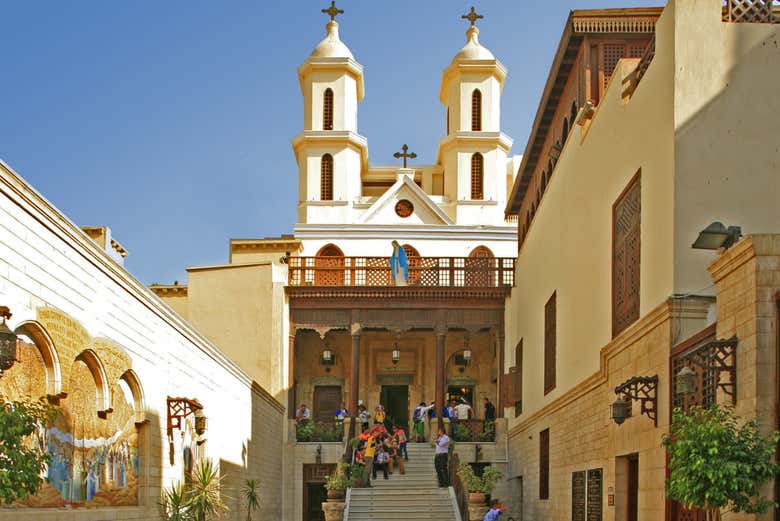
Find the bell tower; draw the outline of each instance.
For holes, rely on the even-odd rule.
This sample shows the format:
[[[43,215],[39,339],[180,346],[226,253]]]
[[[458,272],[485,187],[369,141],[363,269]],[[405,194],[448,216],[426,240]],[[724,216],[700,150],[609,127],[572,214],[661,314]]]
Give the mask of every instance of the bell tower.
[[[507,194],[508,157],[513,141],[500,130],[500,99],[507,71],[503,64],[495,58],[493,54],[479,42],[476,21],[482,18],[472,7],[470,12],[462,17],[470,22],[466,44],[455,56],[443,73],[439,97],[447,112],[447,126],[445,138],[439,144],[439,162],[444,166],[444,192],[446,197],[455,203],[455,219],[458,224],[484,224],[496,222],[496,217],[502,210]]]
[[[321,11],[331,17],[326,27],[327,35],[298,69],[298,76],[304,104],[303,132],[294,138],[292,142],[299,169],[299,223],[332,223],[349,222],[352,204],[361,194],[361,173],[367,166],[367,143],[365,138],[358,134],[357,112],[364,95],[363,68],[354,58],[348,47],[339,38],[339,25],[334,18],[344,11],[337,9],[333,0],[330,7]]]

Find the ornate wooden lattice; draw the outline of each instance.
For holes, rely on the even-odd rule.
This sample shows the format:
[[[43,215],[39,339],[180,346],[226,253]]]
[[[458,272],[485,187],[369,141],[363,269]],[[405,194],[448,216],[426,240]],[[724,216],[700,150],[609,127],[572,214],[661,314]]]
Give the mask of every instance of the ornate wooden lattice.
[[[540,442],[539,451],[539,499],[542,500],[549,499],[549,448],[550,442],[549,429],[541,430],[539,437]]]
[[[288,281],[290,286],[391,286],[392,282],[389,257],[343,257],[339,249],[332,245],[322,249],[317,257],[290,257],[288,261]],[[503,257],[416,257],[410,260],[408,284],[418,286],[443,287],[483,287],[487,288],[510,287],[514,284],[514,270],[515,258]]]
[[[323,130],[333,130],[333,118],[334,110],[333,108],[334,98],[332,89],[328,88],[323,92]]]
[[[420,254],[414,247],[408,244],[404,244],[402,247],[406,253],[409,270],[407,283],[410,285],[415,285],[419,283],[420,275]]]
[[[612,282],[613,304],[613,337],[619,333],[639,317],[640,275],[640,249],[641,201],[640,180],[638,175],[630,184],[614,205],[613,210],[613,251]]]
[[[482,131],[482,101],[481,90],[475,89],[472,94],[472,107],[471,130],[474,131]]]
[[[329,154],[324,154],[321,159],[321,192],[320,196],[323,201],[333,200],[333,157]]]
[[[483,191],[484,173],[484,159],[481,153],[476,153],[472,155],[471,162],[471,200],[482,200],[484,195]]]
[[[602,49],[603,86],[606,90],[606,88],[619,60],[626,56],[626,45],[621,43],[620,44],[615,43],[611,44],[603,44]]]
[[[717,393],[719,389],[732,400],[732,405],[736,404],[736,358],[735,351],[738,341],[736,337],[725,340],[711,340],[697,345],[672,357],[671,363],[672,375],[677,375],[685,366],[696,372],[697,377],[693,392],[687,395],[679,395],[675,393],[673,399],[673,407],[686,410],[692,406],[699,406],[707,408],[717,403]]]
[[[780,4],[775,0],[726,0],[723,11],[723,21],[735,23],[775,23],[780,22],[780,18],[775,15],[774,11],[774,7]]]

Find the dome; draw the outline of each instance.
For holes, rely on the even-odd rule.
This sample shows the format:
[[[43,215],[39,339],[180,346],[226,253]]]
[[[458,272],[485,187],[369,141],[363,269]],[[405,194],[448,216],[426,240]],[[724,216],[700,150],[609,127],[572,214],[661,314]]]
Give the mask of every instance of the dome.
[[[338,23],[334,21],[330,21],[327,25],[327,35],[315,48],[309,56],[315,58],[344,58],[355,59],[349,49],[339,38],[338,27]]]
[[[467,43],[454,57],[453,61],[472,60],[495,60],[494,55],[486,48],[479,43],[478,37],[479,31],[477,27],[473,26],[467,30]]]

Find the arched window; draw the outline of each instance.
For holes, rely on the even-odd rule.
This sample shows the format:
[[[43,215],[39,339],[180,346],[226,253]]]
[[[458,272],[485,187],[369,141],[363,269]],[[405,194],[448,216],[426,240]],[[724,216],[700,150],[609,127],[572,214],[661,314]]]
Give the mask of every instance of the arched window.
[[[333,200],[333,157],[329,154],[324,154],[321,159],[321,200],[325,201],[329,200]]]
[[[562,129],[562,139],[565,144],[565,142],[569,133],[569,123],[568,118],[564,118]]]
[[[497,272],[494,268],[494,256],[491,250],[484,246],[478,246],[471,251],[466,263],[466,286],[491,287],[497,285]]]
[[[336,245],[328,244],[320,249],[317,254],[315,260],[315,272],[314,283],[318,286],[331,286],[344,284],[344,254]]]
[[[472,106],[471,131],[482,131],[482,98],[480,89],[475,89],[472,94]]]
[[[570,115],[570,120],[572,127],[573,127],[576,122],[576,119],[578,111],[576,100],[572,103]]]
[[[103,363],[94,351],[90,349],[84,349],[76,358],[74,364],[78,362],[84,363],[93,377],[96,388],[96,409],[99,417],[105,418],[105,416],[111,409],[110,393],[108,380]],[[72,395],[74,390],[68,389]]]
[[[323,130],[333,130],[333,93],[332,89],[328,88],[324,91],[323,98]]]
[[[484,196],[483,188],[484,176],[484,161],[483,156],[479,153],[472,154],[471,163],[471,200],[482,200]]]
[[[546,189],[547,183],[547,175],[545,171],[541,171],[541,190],[543,193]]]

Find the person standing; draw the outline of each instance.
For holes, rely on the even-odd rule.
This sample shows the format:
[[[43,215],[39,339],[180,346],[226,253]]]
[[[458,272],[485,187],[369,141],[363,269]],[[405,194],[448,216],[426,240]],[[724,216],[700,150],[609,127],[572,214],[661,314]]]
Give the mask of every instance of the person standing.
[[[469,419],[473,412],[471,407],[465,400],[455,406],[455,410],[456,416],[459,421],[464,421]]]
[[[379,425],[383,426],[386,418],[386,414],[384,408],[381,404],[377,406],[374,415],[374,426]]]
[[[407,462],[408,460],[407,444],[408,440],[406,435],[404,429],[399,426],[396,426],[393,433],[393,439],[398,443],[398,448],[399,458],[403,457]]]
[[[496,415],[495,407],[487,396],[484,399],[484,419],[486,422],[491,421],[495,421]]]
[[[374,436],[368,436],[365,442],[365,447],[363,453],[365,463],[364,476],[364,480],[369,488],[371,485],[371,478],[372,474],[375,476],[373,469],[376,447],[376,441]]]
[[[425,402],[421,402],[415,409],[413,413],[413,433],[415,441],[419,442],[423,441],[424,437],[424,424],[426,415],[424,410],[425,408]]]
[[[335,421],[337,425],[343,424],[344,419],[349,416],[349,412],[344,402],[341,402],[339,409],[336,410],[335,415]]]
[[[295,418],[297,423],[302,424],[307,423],[311,418],[311,412],[303,402],[299,408],[296,412]]]
[[[368,430],[369,426],[370,414],[365,405],[361,403],[358,408],[358,419],[361,424],[362,430]]]
[[[437,477],[439,487],[449,487],[449,481],[448,463],[449,443],[450,441],[443,428],[438,428],[438,436],[436,440],[435,455],[435,459],[434,461]]]

